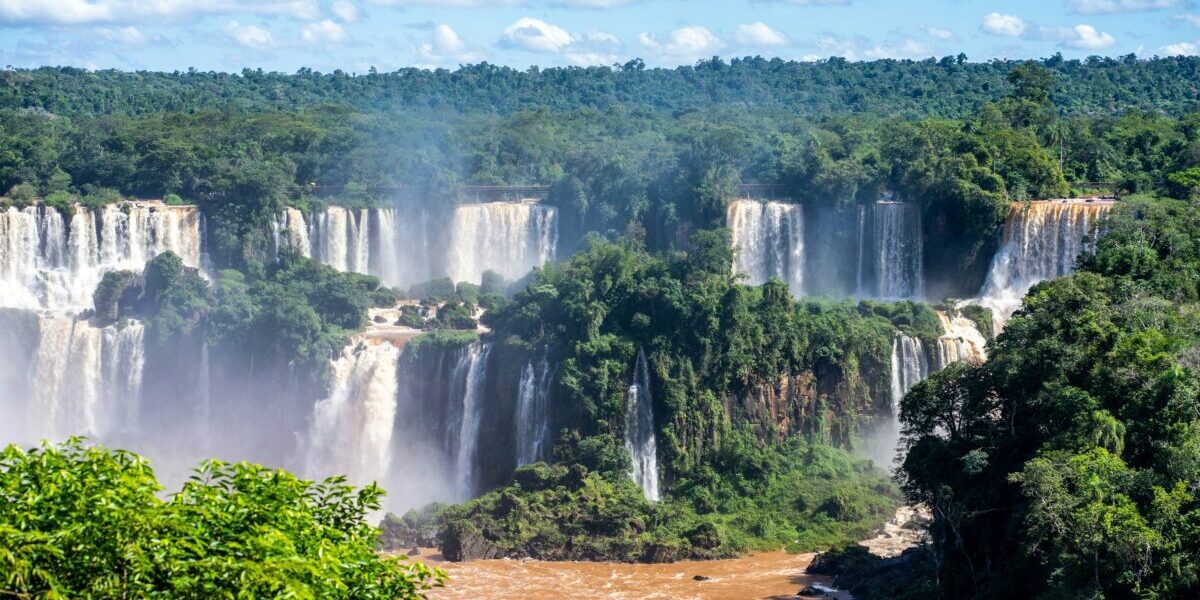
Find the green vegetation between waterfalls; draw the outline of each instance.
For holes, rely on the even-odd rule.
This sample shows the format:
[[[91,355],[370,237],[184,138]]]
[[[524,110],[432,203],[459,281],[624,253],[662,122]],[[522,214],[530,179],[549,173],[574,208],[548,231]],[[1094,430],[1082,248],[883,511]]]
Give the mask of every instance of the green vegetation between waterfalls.
[[[900,497],[890,479],[866,461],[841,450],[797,440],[779,446],[764,447],[747,434],[731,434],[712,454],[712,466],[700,477],[681,484],[671,498],[658,503],[648,502],[620,466],[629,463],[623,449],[599,437],[578,443],[575,455],[552,465],[537,463],[519,468],[508,485],[462,505],[430,508],[431,515],[412,513],[383,525],[400,541],[413,542],[431,516],[443,554],[454,561],[497,557],[531,557],[547,560],[586,560],[668,562],[677,560],[723,558],[749,550],[787,548],[793,551],[823,549],[863,539],[893,514]],[[612,453],[610,466],[603,464],[605,451]]]
[[[416,599],[445,579],[440,571],[375,553],[376,530],[364,519],[380,506],[381,490],[373,486],[355,490],[337,478],[318,483],[300,480],[290,474],[244,463],[207,462],[198,467],[191,479],[165,500],[159,494],[163,491],[148,463],[135,454],[84,445],[79,439],[58,445],[22,449],[12,445],[0,451],[0,598],[184,598],[283,597],[317,599]]]

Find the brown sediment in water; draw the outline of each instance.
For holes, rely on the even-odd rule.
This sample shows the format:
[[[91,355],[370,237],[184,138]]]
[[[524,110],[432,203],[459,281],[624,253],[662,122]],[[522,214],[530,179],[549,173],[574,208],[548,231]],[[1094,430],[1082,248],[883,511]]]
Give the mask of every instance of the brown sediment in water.
[[[813,554],[790,554],[781,551],[752,554],[734,559],[709,561],[688,561],[666,564],[637,564],[594,562],[555,562],[531,560],[486,560],[455,563],[445,561],[437,550],[427,550],[413,559],[444,569],[449,577],[446,587],[432,592],[429,597],[434,600],[461,599],[514,600],[523,599],[602,598],[617,600],[649,599],[660,600],[746,600],[763,599],[778,600],[795,598],[799,590],[814,583],[832,587],[830,578],[805,575],[804,571],[813,558]],[[823,596],[827,599],[849,600],[850,594],[842,592]],[[696,575],[708,578],[697,582]]]

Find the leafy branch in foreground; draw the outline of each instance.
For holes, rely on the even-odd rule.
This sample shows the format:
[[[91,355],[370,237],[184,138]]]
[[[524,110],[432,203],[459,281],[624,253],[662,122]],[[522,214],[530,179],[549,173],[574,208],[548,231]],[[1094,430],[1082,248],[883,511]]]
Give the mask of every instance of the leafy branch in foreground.
[[[262,597],[386,599],[415,599],[444,582],[445,573],[421,564],[378,555],[373,548],[379,532],[365,521],[366,514],[378,509],[384,491],[373,485],[358,490],[336,477],[317,483],[253,464],[205,461],[180,491],[163,500],[159,495],[162,489],[146,459],[128,452],[87,445],[75,437],[59,445],[45,445],[27,450],[11,445],[0,451],[0,598],[122,598],[155,596],[209,598]]]

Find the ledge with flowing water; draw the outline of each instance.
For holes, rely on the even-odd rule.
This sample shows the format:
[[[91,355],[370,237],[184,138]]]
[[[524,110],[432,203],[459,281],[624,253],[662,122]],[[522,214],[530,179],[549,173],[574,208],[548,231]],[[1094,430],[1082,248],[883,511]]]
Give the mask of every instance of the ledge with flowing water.
[[[340,270],[376,275],[387,285],[405,286],[448,275],[452,280],[478,283],[486,270],[493,270],[508,279],[519,279],[533,268],[556,260],[558,240],[558,216],[556,207],[526,200],[458,205],[447,216],[438,216],[424,210],[412,214],[397,208],[350,209],[332,205],[307,218],[299,209],[286,208],[272,224],[276,251],[288,245],[304,256],[313,258]]]
[[[105,272],[123,269],[140,271],[148,259],[168,250],[178,254],[187,266],[199,267],[201,262],[203,217],[195,206],[171,206],[152,201],[117,202],[94,210],[76,204],[68,216],[46,205],[35,205],[20,209],[11,207],[0,213],[0,305],[18,308],[79,311],[90,307],[94,290]]]
[[[726,219],[734,249],[733,273],[744,273],[751,285],[758,285],[773,277],[785,282],[796,296],[817,295],[887,299],[922,299],[925,295],[922,220],[918,204],[885,200],[848,209],[826,206],[807,207],[793,202],[744,200],[730,202]]]
[[[1014,204],[1010,209],[1004,225],[1002,243],[992,262],[986,281],[980,293],[979,303],[993,310],[997,332],[1020,305],[1024,296],[1032,286],[1042,281],[1070,274],[1074,271],[1078,255],[1093,250],[1099,225],[1115,203],[1109,200],[1089,199],[1049,200]]]

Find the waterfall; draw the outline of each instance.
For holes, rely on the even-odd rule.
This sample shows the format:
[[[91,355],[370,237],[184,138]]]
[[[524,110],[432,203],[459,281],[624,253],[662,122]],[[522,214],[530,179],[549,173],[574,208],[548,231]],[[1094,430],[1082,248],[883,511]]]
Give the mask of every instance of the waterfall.
[[[926,356],[920,339],[902,334],[898,334],[893,340],[893,347],[891,361],[891,398],[894,413],[898,415],[900,400],[913,386],[928,376],[929,371]]]
[[[944,333],[937,341],[937,346],[934,358],[934,369],[940,371],[955,362],[962,361],[978,364],[986,361],[986,345],[987,341],[979,331],[974,321],[960,315],[952,316],[943,311],[936,311]]]
[[[201,250],[201,216],[195,207],[167,206],[159,202],[139,202],[113,203],[97,210],[74,206],[68,220],[55,209],[42,205],[29,206],[23,209],[10,208],[0,214],[0,305],[19,308],[77,311],[91,306],[93,292],[105,272],[121,269],[140,271],[148,260],[168,249],[179,255],[186,266],[199,267]]]
[[[383,480],[389,472],[392,459],[392,437],[397,405],[397,364],[401,350],[389,343],[371,343],[357,342],[348,346],[332,364],[332,383],[329,395],[314,406],[310,430],[306,436],[305,473],[315,476],[343,474],[359,484]]]
[[[795,296],[803,295],[804,251],[804,241],[803,206],[779,202],[761,202],[750,200],[740,200],[730,203],[727,214],[727,222],[735,252],[732,272],[748,275],[750,285],[760,285],[770,278],[775,277],[787,284]]]
[[[922,299],[924,295],[924,276],[920,209],[918,204],[887,201],[879,201],[874,206],[875,242],[877,246],[875,269],[877,288],[876,297],[886,299]],[[862,274],[857,278],[862,281]]]
[[[33,377],[32,402],[26,411],[29,431],[34,437],[61,439],[69,435],[85,435],[102,438],[119,432],[137,423],[144,359],[143,337],[144,329],[141,323],[131,322],[123,327],[96,327],[86,322],[60,317],[43,317],[40,322],[40,333]]]
[[[996,319],[997,331],[1021,304],[1023,297],[1033,285],[1039,282],[1072,273],[1078,256],[1093,249],[1096,230],[1100,222],[1112,206],[1112,202],[1100,201],[1038,201],[1024,204],[1014,204],[1010,209],[1005,223],[1002,244],[994,258],[981,294],[980,304],[992,309]]]
[[[484,271],[493,270],[508,279],[520,279],[533,268],[554,260],[557,246],[557,208],[530,202],[492,203],[464,205],[455,208],[451,223],[447,271],[452,280],[478,283]]]
[[[625,417],[625,446],[632,458],[632,478],[642,490],[647,499],[656,502],[659,498],[659,489],[657,459],[657,447],[648,364],[644,352],[639,348],[632,381],[627,393]]]
[[[891,414],[865,442],[865,454],[881,465],[891,465],[897,456],[900,429],[900,404],[905,394],[914,386],[929,375],[928,360],[921,340],[898,332],[893,340],[890,364],[890,390]]]
[[[516,460],[518,466],[549,458],[548,454],[549,436],[549,389],[551,378],[551,369],[547,358],[545,356],[535,365],[532,360],[526,364],[523,370],[518,388],[518,395],[516,411]]]
[[[404,279],[402,268],[402,259],[413,260],[420,260],[424,258],[420,256],[402,256],[401,241],[399,237],[395,220],[395,213],[393,209],[385,208],[370,211],[375,223],[375,239],[371,241],[377,246],[370,249],[368,267],[369,273],[378,276],[385,283],[391,285],[399,285]]]
[[[276,254],[285,247],[290,247],[305,257],[311,257],[313,250],[310,240],[308,227],[303,214],[298,208],[286,207],[273,224],[272,231],[274,235]]]
[[[451,426],[458,424],[455,438],[454,459],[457,492],[462,500],[472,498],[475,491],[477,452],[484,405],[484,385],[486,381],[486,370],[488,357],[492,348],[491,344],[475,343],[468,346],[461,351],[458,362],[454,370],[457,409],[454,414],[458,419],[450,421]]]

